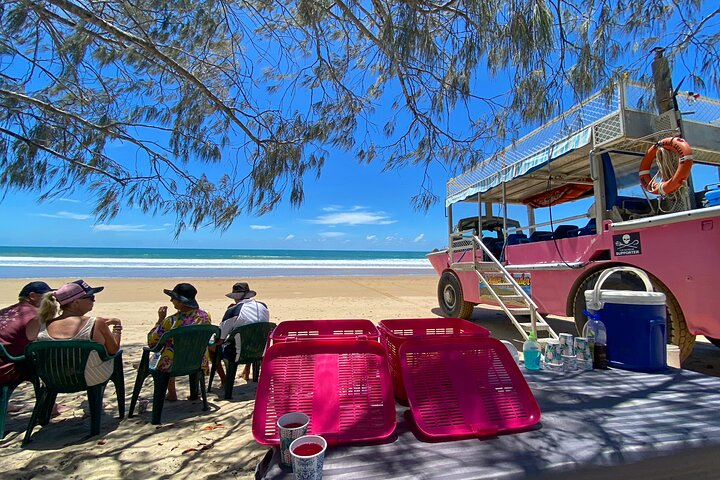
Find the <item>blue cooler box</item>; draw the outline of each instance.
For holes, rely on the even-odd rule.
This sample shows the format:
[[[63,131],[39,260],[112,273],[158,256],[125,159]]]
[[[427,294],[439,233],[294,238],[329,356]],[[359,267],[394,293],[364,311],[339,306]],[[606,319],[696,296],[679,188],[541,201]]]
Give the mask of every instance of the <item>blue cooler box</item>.
[[[607,355],[609,365],[617,368],[645,372],[654,372],[667,370],[666,299],[664,293],[614,290],[599,290],[599,297],[602,307],[598,309],[588,309],[591,313],[598,314],[607,331]],[[594,291],[590,290],[585,292],[586,302],[590,304]]]

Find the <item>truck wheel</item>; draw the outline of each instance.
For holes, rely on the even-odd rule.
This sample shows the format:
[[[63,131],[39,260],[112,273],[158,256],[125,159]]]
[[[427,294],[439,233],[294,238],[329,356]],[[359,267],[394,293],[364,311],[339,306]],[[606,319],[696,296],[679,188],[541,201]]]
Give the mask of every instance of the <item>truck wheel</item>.
[[[690,333],[683,313],[675,297],[663,286],[651,278],[654,289],[666,295],[667,313],[667,334],[668,344],[677,345],[680,349],[680,360],[683,361],[692,353],[696,336]],[[580,285],[575,293],[573,313],[574,319],[578,333],[582,334],[587,318],[582,312],[586,309],[584,291],[593,289],[602,271],[598,271],[587,277]],[[610,276],[603,285],[603,289],[616,290],[645,291],[644,285],[634,274],[619,272]]]
[[[461,285],[457,277],[452,272],[444,272],[441,277],[438,286],[438,301],[444,316],[457,318],[470,319],[474,308],[474,304],[464,301],[462,289]]]

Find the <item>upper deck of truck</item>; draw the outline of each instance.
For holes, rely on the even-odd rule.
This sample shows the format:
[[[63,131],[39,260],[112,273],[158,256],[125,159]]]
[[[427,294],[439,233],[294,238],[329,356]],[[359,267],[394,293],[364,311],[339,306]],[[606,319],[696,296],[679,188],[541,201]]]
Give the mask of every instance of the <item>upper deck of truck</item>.
[[[449,180],[447,186],[446,206],[461,202],[476,202],[480,199],[484,202],[503,202],[519,204],[554,187],[566,184],[592,184],[590,153],[611,152],[614,156],[615,170],[618,175],[637,170],[640,161],[638,157],[660,139],[680,133],[674,110],[658,116],[655,110],[652,87],[629,82],[623,82],[603,92],[597,93],[458,176]],[[679,95],[676,98],[681,116],[682,135],[692,147],[695,161],[701,163],[720,165],[720,101],[708,98]]]

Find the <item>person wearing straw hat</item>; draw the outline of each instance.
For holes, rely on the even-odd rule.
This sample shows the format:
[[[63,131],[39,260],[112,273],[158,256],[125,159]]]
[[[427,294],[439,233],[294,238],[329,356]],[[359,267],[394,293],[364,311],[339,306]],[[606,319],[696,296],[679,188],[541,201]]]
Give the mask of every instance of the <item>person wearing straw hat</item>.
[[[230,306],[225,313],[222,321],[220,325],[221,331],[221,339],[225,340],[231,331],[239,326],[253,323],[270,322],[269,311],[267,305],[254,299],[257,293],[249,287],[248,282],[238,282],[233,285],[232,291],[225,295],[234,300],[235,304]],[[226,358],[239,358],[240,352],[234,349],[224,347],[223,354]],[[242,379],[249,380],[250,364],[246,364],[242,373]],[[240,339],[236,336],[235,346],[239,347],[240,343]]]
[[[195,287],[188,283],[179,283],[172,290],[164,289],[164,293],[170,297],[172,305],[178,311],[170,316],[167,315],[168,306],[161,306],[158,310],[158,320],[154,326],[148,333],[148,346],[151,348],[155,346],[166,331],[188,325],[199,324],[211,324],[210,314],[200,308],[196,299],[197,291]],[[172,341],[168,341],[162,351],[156,367],[159,371],[167,371],[172,365],[174,354],[174,349]],[[177,400],[177,396],[174,378],[170,378],[166,400],[171,401]],[[202,365],[203,372],[208,375],[209,356],[206,352]]]

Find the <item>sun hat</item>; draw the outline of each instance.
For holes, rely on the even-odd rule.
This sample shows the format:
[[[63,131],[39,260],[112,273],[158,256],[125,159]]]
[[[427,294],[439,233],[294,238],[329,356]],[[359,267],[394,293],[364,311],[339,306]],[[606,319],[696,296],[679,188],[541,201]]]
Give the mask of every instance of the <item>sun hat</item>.
[[[188,283],[179,283],[172,290],[164,289],[164,293],[186,306],[194,308],[198,308],[199,306],[195,298],[197,294],[197,290],[194,286]]]
[[[22,288],[18,296],[22,298],[27,297],[32,293],[43,294],[54,290],[46,283],[41,281],[35,281],[29,283]]]
[[[250,289],[248,283],[244,282],[238,282],[233,285],[231,293],[226,294],[227,297],[237,300],[242,300],[247,298],[251,298],[256,296],[256,292]]]
[[[65,284],[56,290],[54,295],[60,306],[68,304],[76,300],[89,297],[103,290],[105,287],[91,287],[83,280],[75,280],[77,281]]]

